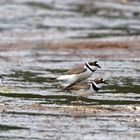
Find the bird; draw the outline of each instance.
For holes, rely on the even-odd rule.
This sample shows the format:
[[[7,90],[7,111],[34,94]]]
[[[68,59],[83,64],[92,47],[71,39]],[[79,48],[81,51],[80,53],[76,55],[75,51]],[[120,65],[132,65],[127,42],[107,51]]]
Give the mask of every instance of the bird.
[[[84,91],[84,92],[89,91],[93,93],[99,91],[105,83],[106,84],[108,83],[102,78],[98,78],[94,80],[89,82],[88,81],[86,82],[80,82],[73,85],[69,87],[64,88],[64,90],[71,91],[71,90]]]
[[[57,80],[61,80],[67,82],[65,83],[69,83],[68,86],[69,87],[70,87],[75,84],[75,83],[80,82],[84,80],[85,80],[91,76],[92,76],[92,74],[98,69],[96,68],[101,68],[97,61],[89,61],[89,62],[82,64],[76,67],[69,70],[65,73],[57,78]]]

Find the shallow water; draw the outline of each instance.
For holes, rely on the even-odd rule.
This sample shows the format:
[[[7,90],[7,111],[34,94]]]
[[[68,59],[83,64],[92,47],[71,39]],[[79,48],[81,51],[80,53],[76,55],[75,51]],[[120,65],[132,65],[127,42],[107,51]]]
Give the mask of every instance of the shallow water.
[[[44,50],[18,51],[1,52],[0,70],[5,78],[1,83],[0,92],[1,100],[0,107],[1,105],[0,122],[0,137],[3,139],[77,139],[91,139],[95,138],[100,139],[105,139],[109,137],[112,139],[135,139],[139,139],[139,121],[140,113],[139,109],[134,108],[140,105],[140,97],[139,93],[140,89],[139,82],[140,84],[140,65],[139,60],[123,60],[122,58],[115,60],[103,59],[102,57],[94,58],[94,53],[104,56],[106,52],[104,53],[98,50],[94,51],[86,50],[77,50],[76,54],[73,58],[74,50],[60,50],[62,51],[45,49]],[[78,108],[77,103],[77,98],[78,94],[68,92],[61,90],[61,82],[57,82],[55,78],[71,67],[77,64],[89,61],[90,60],[97,59],[102,67],[91,79],[99,76],[103,76],[108,81],[109,85],[103,87],[102,90],[92,96],[86,97],[79,97],[79,100],[83,102]],[[100,105],[96,109],[96,105]]]
[[[0,72],[4,78],[0,84],[0,139],[6,140],[11,139],[15,140],[24,139],[36,140],[55,139],[112,139],[122,140],[126,139],[130,140],[139,139],[140,135],[140,59],[139,50],[127,49],[96,49],[92,50],[86,49],[75,50],[71,49],[61,49],[57,50],[51,49],[41,49],[37,48],[28,50],[6,51],[0,51]],[[58,0],[11,0],[2,0],[0,3],[0,42],[5,44],[10,42],[23,41],[49,41],[72,39],[93,38],[138,35],[140,34],[140,12],[139,1],[130,1],[125,3],[118,0],[106,0],[103,5],[101,0],[64,0],[66,1]],[[80,97],[78,93],[63,91],[61,87],[62,82],[57,81],[56,78],[64,72],[75,65],[97,59],[102,67],[89,80],[96,78],[101,76],[107,80],[109,84],[104,86],[98,93],[85,97]],[[81,102],[77,103],[77,95]]]

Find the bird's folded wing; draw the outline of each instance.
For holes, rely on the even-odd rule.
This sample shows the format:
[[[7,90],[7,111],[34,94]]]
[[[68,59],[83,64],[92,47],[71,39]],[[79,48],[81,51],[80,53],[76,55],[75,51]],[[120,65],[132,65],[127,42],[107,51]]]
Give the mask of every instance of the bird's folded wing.
[[[86,71],[86,68],[84,68],[84,64],[80,65],[76,67],[71,69],[65,73],[66,75],[69,74],[79,74]]]
[[[83,89],[86,90],[90,88],[90,85],[86,83],[78,83],[80,84],[76,84],[66,89],[69,90],[79,90]]]

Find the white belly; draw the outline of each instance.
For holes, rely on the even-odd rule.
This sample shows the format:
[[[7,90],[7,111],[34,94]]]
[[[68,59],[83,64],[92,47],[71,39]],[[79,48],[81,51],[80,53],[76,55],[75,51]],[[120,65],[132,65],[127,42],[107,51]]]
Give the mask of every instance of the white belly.
[[[83,73],[76,75],[77,79],[77,81],[81,81],[86,79],[90,77],[91,75],[92,77],[93,72],[89,70],[88,70]]]
[[[68,81],[75,81],[76,80],[76,76],[73,74],[71,75],[63,75],[57,78],[57,80]]]
[[[88,70],[84,72],[79,74],[63,75],[57,78],[57,80],[62,80],[67,82],[71,84],[75,82],[81,81],[86,79],[90,77],[93,73],[92,71]]]

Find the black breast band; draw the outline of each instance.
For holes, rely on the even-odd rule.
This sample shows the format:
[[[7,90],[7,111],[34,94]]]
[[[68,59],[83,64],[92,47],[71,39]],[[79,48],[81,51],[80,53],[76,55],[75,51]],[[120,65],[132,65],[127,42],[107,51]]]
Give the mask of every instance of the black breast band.
[[[96,70],[92,70],[86,62],[86,66],[90,71],[94,72]]]
[[[96,87],[94,83],[92,83],[92,86],[95,91],[98,91],[99,89],[100,88]]]

